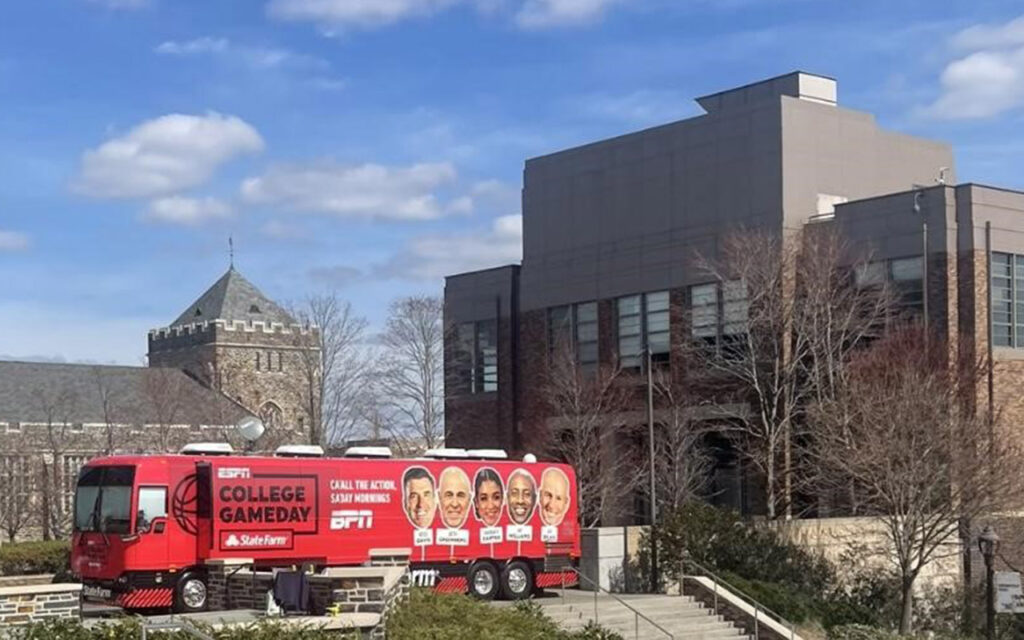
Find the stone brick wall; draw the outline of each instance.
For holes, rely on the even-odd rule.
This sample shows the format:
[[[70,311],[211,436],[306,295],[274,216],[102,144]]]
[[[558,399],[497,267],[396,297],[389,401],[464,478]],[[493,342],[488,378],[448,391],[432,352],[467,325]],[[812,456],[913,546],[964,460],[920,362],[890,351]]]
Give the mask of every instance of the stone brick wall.
[[[80,584],[50,584],[46,585],[16,586],[0,586],[0,628],[11,625],[24,625],[45,620],[59,618],[68,618],[79,619],[81,615],[80,592],[82,588]]]
[[[302,400],[304,359],[308,361],[319,342],[318,330],[294,325],[214,321],[152,331],[149,335],[149,365],[180,368],[212,387],[219,389],[255,414],[259,414],[270,402],[281,409],[280,424],[301,433],[307,419]],[[293,434],[281,433],[271,438],[278,444],[294,439]]]

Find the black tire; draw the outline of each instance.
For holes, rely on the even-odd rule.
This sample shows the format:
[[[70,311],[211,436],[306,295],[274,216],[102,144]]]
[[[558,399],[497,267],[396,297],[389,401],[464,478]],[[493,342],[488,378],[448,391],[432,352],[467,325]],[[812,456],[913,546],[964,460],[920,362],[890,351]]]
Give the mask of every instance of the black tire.
[[[209,605],[209,591],[206,576],[198,572],[186,572],[180,576],[174,591],[174,612],[179,613],[190,613],[206,611]]]
[[[472,565],[467,573],[467,588],[470,595],[481,600],[489,601],[494,599],[499,592],[500,588],[499,577],[497,568],[491,563],[486,561],[478,561]]]
[[[509,600],[520,600],[528,598],[534,593],[534,584],[533,571],[527,563],[519,560],[511,561],[503,568],[501,578],[502,597]]]

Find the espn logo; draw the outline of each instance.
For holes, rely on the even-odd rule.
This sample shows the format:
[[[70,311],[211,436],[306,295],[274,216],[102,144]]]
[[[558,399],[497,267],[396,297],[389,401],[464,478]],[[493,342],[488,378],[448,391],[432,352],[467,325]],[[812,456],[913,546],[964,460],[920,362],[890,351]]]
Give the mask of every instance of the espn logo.
[[[372,527],[373,517],[373,511],[369,510],[338,510],[331,513],[330,530],[367,529]]]
[[[218,469],[217,474],[218,479],[249,479],[251,475],[249,468],[240,468],[224,467]]]

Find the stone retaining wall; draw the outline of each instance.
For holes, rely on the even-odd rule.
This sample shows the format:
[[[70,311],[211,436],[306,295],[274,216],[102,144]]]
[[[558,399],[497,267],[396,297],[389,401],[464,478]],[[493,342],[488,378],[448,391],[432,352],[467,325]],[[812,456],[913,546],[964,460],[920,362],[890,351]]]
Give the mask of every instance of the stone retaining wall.
[[[22,625],[54,618],[67,618],[80,619],[81,615],[80,593],[82,588],[82,584],[61,583],[57,584],[8,586],[0,586],[0,628],[10,625]]]
[[[387,614],[399,603],[407,598],[409,590],[408,550],[394,549],[375,554],[372,561],[374,566],[362,567],[333,567],[310,576],[310,614],[319,616],[326,615],[333,609],[343,616],[349,614],[375,614],[373,626],[361,630],[367,638],[384,639]],[[208,564],[211,609],[264,609],[267,595],[273,584],[273,572],[268,570],[253,570],[247,566],[251,561],[238,559],[213,561]]]

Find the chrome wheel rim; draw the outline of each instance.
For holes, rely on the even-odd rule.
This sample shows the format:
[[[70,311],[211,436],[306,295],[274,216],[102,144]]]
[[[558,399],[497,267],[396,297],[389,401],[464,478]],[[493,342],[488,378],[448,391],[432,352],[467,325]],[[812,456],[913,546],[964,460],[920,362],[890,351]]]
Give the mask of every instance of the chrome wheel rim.
[[[480,570],[475,573],[473,580],[474,589],[477,594],[484,595],[491,593],[494,587],[494,579],[490,572],[486,570]]]
[[[508,586],[511,592],[516,594],[520,594],[526,591],[528,584],[528,577],[526,571],[520,568],[513,568],[508,573]]]
[[[205,604],[207,593],[206,585],[201,580],[195,579],[191,579],[186,581],[182,588],[182,601],[188,608],[195,609],[202,608]]]

